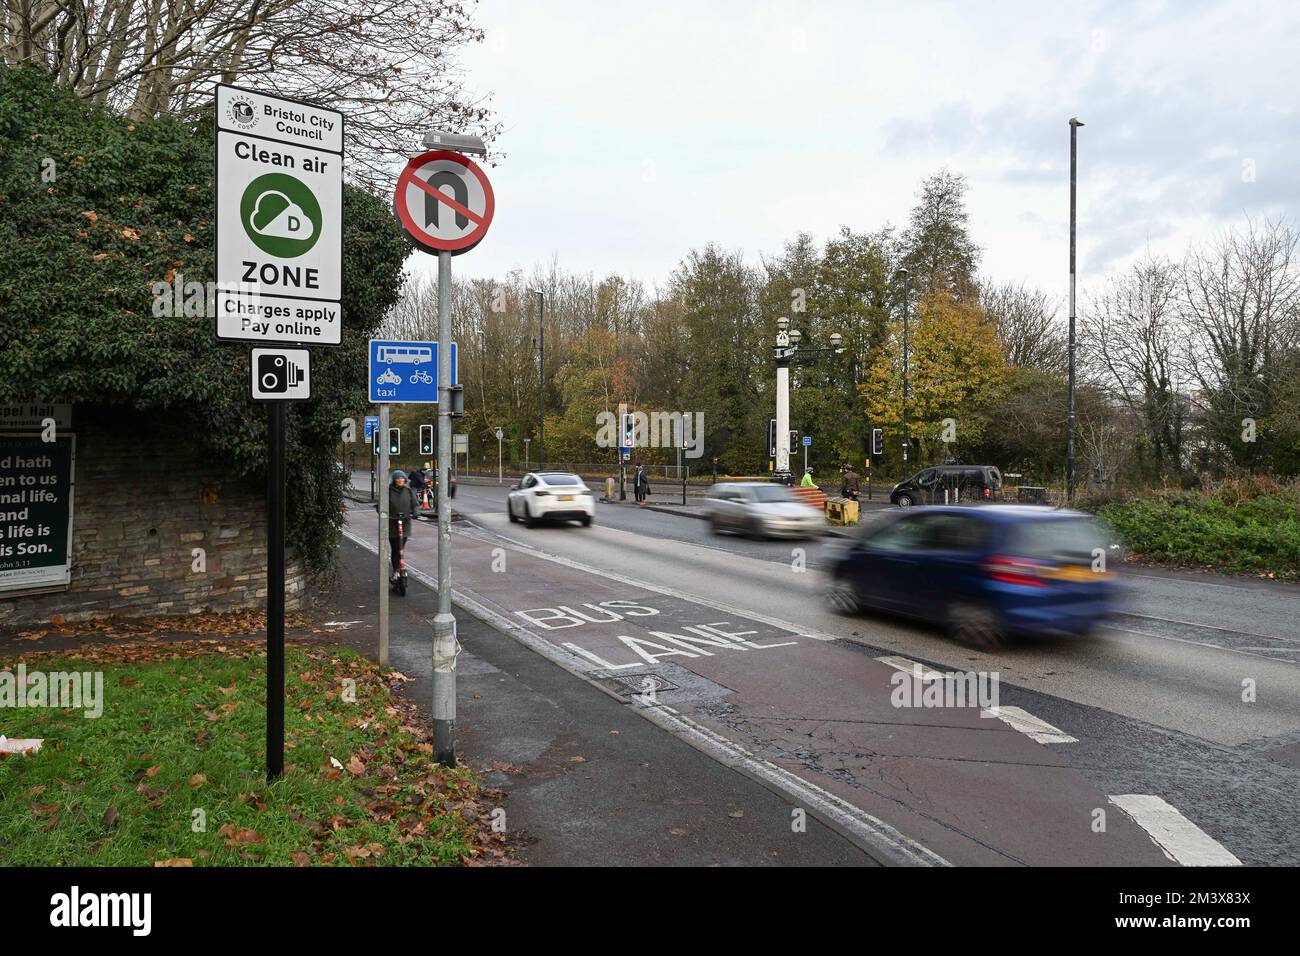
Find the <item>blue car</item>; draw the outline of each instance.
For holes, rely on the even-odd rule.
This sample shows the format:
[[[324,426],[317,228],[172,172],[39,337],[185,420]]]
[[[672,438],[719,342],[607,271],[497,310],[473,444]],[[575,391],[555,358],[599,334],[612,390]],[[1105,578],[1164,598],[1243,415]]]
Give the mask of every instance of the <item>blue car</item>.
[[[881,513],[864,525],[832,561],[829,600],[839,610],[851,613],[870,608],[906,615],[945,626],[954,638],[972,647],[999,647],[1008,636],[1018,634],[1087,635],[1117,607],[1119,585],[1109,564],[1118,564],[1118,555],[1100,524],[1083,513],[1026,506],[936,506]]]

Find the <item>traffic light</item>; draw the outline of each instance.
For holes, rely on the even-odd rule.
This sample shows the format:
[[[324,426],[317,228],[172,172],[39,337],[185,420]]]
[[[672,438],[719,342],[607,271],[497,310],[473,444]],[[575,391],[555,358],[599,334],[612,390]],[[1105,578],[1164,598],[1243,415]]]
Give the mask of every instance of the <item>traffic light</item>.
[[[429,424],[420,425],[420,455],[432,455],[433,451],[433,425]]]
[[[777,453],[777,441],[776,437],[777,433],[777,423],[776,419],[770,419],[769,426],[768,442],[769,446],[769,458],[775,458]]]
[[[872,452],[873,456],[877,456],[882,455],[884,451],[883,434],[883,429],[877,428],[872,430]]]
[[[448,391],[449,413],[450,417],[463,417],[464,413],[464,389],[462,385],[456,384],[449,387]]]
[[[799,432],[796,430],[790,430],[790,449],[793,450],[799,445]]]
[[[396,427],[389,427],[389,455],[394,456],[400,454],[400,428]]]
[[[624,412],[622,418],[620,436],[620,446],[629,449],[634,447],[635,431],[635,421],[634,414],[629,412]]]

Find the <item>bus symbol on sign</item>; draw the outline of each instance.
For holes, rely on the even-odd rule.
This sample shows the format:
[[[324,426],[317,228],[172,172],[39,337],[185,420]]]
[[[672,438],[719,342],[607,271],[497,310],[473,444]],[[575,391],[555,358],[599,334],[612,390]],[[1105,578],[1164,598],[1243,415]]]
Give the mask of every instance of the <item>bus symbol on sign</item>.
[[[374,404],[397,403],[438,403],[438,342],[369,340],[369,401]],[[458,384],[456,343],[451,343],[451,384]]]
[[[413,343],[403,343],[393,344],[389,343],[378,345],[377,360],[390,365],[396,363],[412,363],[418,365],[422,363],[435,361],[435,354],[436,344],[432,346],[424,346]]]

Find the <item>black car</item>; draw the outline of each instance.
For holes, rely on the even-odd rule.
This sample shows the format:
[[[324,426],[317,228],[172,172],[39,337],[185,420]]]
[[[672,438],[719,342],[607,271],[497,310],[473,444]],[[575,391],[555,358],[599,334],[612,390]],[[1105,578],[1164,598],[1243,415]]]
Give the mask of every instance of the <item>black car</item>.
[[[890,502],[903,508],[921,504],[953,504],[962,502],[995,501],[1001,498],[1002,477],[997,467],[989,465],[943,465],[927,468],[894,486],[890,493]]]

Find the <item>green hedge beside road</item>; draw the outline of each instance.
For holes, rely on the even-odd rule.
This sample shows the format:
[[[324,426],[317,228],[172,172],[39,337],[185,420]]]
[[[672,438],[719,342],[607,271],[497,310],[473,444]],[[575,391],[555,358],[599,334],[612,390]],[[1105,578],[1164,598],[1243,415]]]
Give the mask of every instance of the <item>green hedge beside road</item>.
[[[1116,532],[1134,557],[1156,563],[1207,568],[1230,572],[1264,574],[1287,579],[1300,579],[1300,484],[1280,485],[1268,481],[1272,488],[1245,487],[1239,482],[1228,482],[1200,492],[1172,491],[1144,498],[1109,503],[1097,509],[1098,515]]]

